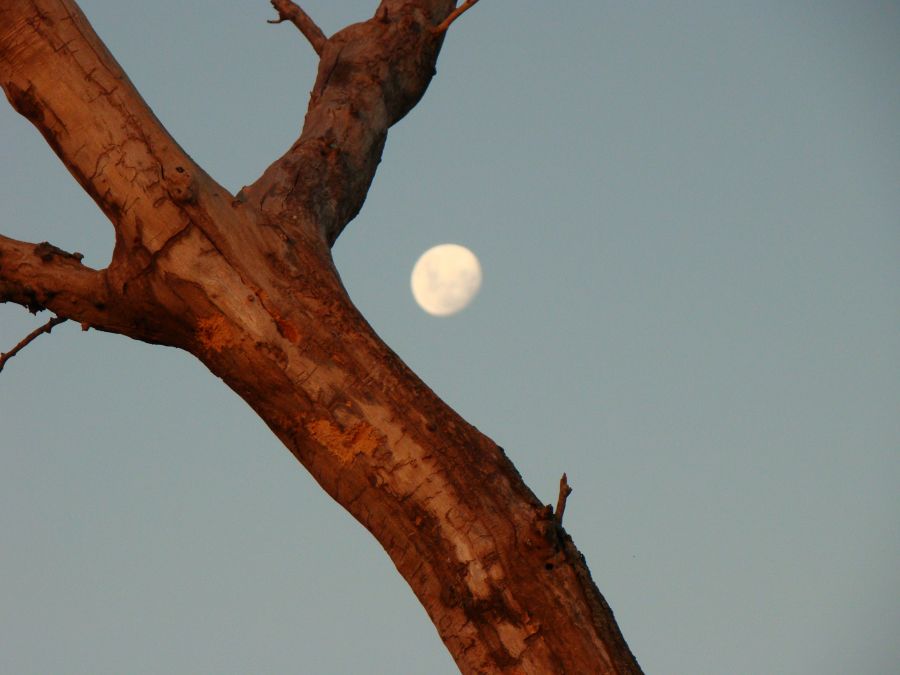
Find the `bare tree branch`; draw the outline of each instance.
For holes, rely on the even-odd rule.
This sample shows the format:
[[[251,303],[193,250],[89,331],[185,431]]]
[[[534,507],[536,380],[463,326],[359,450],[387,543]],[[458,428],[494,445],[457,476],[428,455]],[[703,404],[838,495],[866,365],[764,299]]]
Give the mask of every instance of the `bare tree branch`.
[[[351,25],[331,36],[324,46],[302,133],[286,154],[276,161],[253,183],[242,190],[239,197],[263,212],[269,219],[311,227],[331,245],[360,209],[379,163],[389,127],[401,119],[421,98],[431,79],[441,43],[429,29],[439,17],[445,17],[454,7],[454,0],[382,0],[375,16],[368,21]]]
[[[217,195],[231,197],[202,171],[168,134],[94,31],[73,0],[35,0],[28,2],[1,0],[0,11],[0,82],[12,106],[38,129],[72,174],[111,220],[118,234],[117,258],[135,247],[154,253],[185,223],[184,208]]]
[[[0,353],[0,372],[2,372],[3,368],[8,360],[14,356],[26,346],[40,335],[44,333],[50,334],[53,327],[68,320],[64,317],[54,317],[45,324],[30,333],[18,343],[8,352]]]
[[[277,24],[287,20],[293,23],[307,39],[317,54],[321,55],[327,38],[322,31],[302,8],[290,0],[271,0],[272,5],[279,14],[278,20],[268,20],[269,24]]]
[[[434,34],[443,34],[455,20],[479,1],[477,0],[466,0],[466,2],[455,9],[438,25],[431,29]]]
[[[326,491],[376,536],[422,603],[463,672],[560,672],[633,673],[640,672],[580,554],[499,447],[439,399],[382,341],[349,300],[328,249],[362,205],[381,156],[388,129],[418,103],[434,73],[443,34],[431,32],[454,13],[455,0],[381,0],[373,19],[344,28],[325,42],[301,137],[235,200],[195,165],[165,132],[71,0],[0,0],[0,82],[14,107],[33,122],[74,175],[113,221],[117,236],[112,265],[102,272],[83,266],[80,257],[47,244],[33,244],[0,237],[0,302],[13,302],[141,340],[177,346],[192,353],[248,403]],[[561,485],[560,518],[565,507]]]
[[[46,242],[36,244],[14,240],[0,235],[0,303],[11,302],[25,307],[33,312],[48,309],[61,317],[73,319],[82,323],[109,329],[114,322],[112,315],[104,273],[81,264],[82,255],[78,253],[68,253]]]
[[[563,516],[565,511],[568,496],[573,492],[567,481],[567,477],[566,473],[563,473],[559,485],[559,491],[557,505],[555,515],[558,524],[562,525]]]

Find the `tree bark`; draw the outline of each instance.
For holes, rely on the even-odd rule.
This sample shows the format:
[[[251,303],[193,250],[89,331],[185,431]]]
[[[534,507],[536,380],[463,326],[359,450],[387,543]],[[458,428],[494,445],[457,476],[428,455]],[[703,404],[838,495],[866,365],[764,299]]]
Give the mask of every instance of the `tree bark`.
[[[453,0],[383,0],[372,19],[346,27],[322,43],[320,65],[300,138],[254,182],[234,196],[212,179],[170,137],[71,0],[0,0],[0,82],[12,106],[31,121],[113,224],[116,242],[110,266],[98,271],[82,265],[79,256],[52,247],[0,237],[0,302],[13,302],[136,339],[178,347],[196,356],[254,409],[325,490],[377,538],[418,597],[463,673],[636,673],[640,671],[582,557],[550,509],[539,503],[500,448],[445,405],[378,337],[349,300],[333,264],[329,248],[361,208],[383,150],[388,129],[416,105],[431,80],[443,35],[434,29],[455,9]]]

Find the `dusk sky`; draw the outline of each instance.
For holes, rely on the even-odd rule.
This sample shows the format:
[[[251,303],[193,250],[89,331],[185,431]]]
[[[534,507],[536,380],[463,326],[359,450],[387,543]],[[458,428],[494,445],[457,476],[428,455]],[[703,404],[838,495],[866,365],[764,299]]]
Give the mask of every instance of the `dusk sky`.
[[[351,296],[382,338],[450,405],[502,446],[540,499],[555,503],[561,473],[572,483],[565,522],[644,671],[662,675],[884,675],[900,664],[900,94],[900,2],[635,2],[483,0],[450,28],[427,96],[391,133],[367,203],[334,246],[335,260]],[[440,675],[458,672],[425,613],[376,541],[322,491],[244,402],[187,353],[64,324],[11,359],[0,376],[0,673],[29,674],[267,673]],[[316,71],[315,53],[293,26],[266,24],[275,15],[268,2],[83,1],[81,7],[163,123],[196,161],[232,192],[252,181],[297,138]],[[0,108],[0,233],[84,253],[86,265],[105,267],[113,249],[113,229],[30,124],[4,103]],[[421,252],[439,243],[463,244],[478,256],[484,280],[471,306],[446,318],[425,314],[410,295],[410,272]],[[302,5],[328,34],[373,14],[377,0],[310,0]],[[6,351],[48,317],[1,305],[0,350]]]

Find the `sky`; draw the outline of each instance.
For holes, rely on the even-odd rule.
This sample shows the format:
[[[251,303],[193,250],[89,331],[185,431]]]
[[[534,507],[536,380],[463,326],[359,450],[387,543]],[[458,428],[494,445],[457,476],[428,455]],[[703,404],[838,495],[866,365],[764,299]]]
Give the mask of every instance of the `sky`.
[[[386,342],[449,404],[504,448],[538,497],[553,504],[563,471],[573,486],[565,521],[645,672],[690,675],[889,673],[900,663],[900,124],[900,2],[633,2],[484,0],[452,25],[424,101],[392,130],[367,203],[334,247],[337,266],[353,299]],[[63,324],[11,360],[0,375],[0,672],[22,674],[205,673],[440,674],[457,672],[427,617],[376,541],[323,492],[242,401],[186,353]],[[291,25],[268,25],[269,3],[83,1],[84,12],[171,133],[205,169],[233,192],[253,180],[297,137],[316,69],[315,54]],[[0,108],[0,233],[84,253],[86,265],[105,267],[113,249],[112,228],[28,123],[4,104]],[[484,284],[471,306],[450,317],[431,317],[416,306],[409,289],[410,269],[423,250],[445,242],[466,245],[480,258]],[[373,14],[375,0],[309,0],[303,4],[327,34]],[[0,307],[0,350],[7,350],[45,318],[7,304]]]

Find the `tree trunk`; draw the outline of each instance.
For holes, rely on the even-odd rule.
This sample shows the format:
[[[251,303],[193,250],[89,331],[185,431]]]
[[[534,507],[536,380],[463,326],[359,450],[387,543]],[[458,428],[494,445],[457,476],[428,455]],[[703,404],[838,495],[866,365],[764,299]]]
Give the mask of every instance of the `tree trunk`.
[[[422,603],[461,670],[466,673],[633,673],[640,672],[583,560],[554,514],[537,500],[499,447],[463,420],[414,375],[377,336],[349,300],[333,264],[329,248],[363,204],[390,128],[419,101],[432,76],[443,33],[433,30],[454,8],[452,0],[383,0],[372,19],[348,27],[315,46],[322,56],[301,137],[258,180],[233,196],[192,161],[162,127],[71,0],[0,0],[0,81],[12,106],[33,124],[114,225],[117,239],[110,267],[98,271],[82,265],[79,257],[46,244],[24,243],[0,236],[0,301],[49,310],[89,327],[189,350],[251,406],[327,492],[375,535]]]

